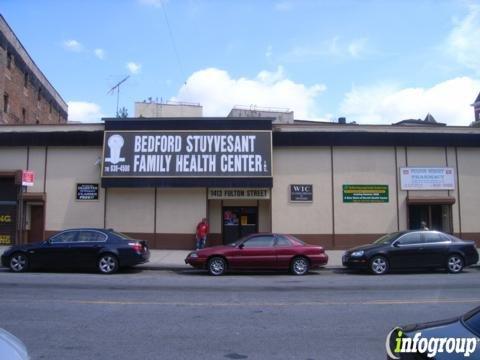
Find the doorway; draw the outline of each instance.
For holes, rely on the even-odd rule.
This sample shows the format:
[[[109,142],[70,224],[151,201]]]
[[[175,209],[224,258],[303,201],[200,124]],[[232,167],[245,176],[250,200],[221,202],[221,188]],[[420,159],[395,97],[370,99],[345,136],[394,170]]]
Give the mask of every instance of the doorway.
[[[440,205],[436,204],[432,205],[427,204],[421,205],[409,205],[408,209],[409,215],[409,229],[414,230],[422,228],[421,223],[425,222],[430,230],[436,230],[448,233],[452,233],[452,224],[451,205]]]
[[[223,227],[223,244],[229,244],[247,235],[258,232],[258,207],[233,207],[223,207],[222,211],[223,217]]]
[[[30,227],[28,235],[28,243],[43,241],[44,239],[44,205],[31,204],[30,207]]]

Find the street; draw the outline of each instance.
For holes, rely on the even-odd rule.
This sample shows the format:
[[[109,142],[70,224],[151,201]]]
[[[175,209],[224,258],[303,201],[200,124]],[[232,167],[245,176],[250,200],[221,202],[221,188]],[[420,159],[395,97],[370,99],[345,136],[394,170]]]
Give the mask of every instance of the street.
[[[133,269],[109,276],[78,272],[13,274],[5,269],[0,269],[0,290],[2,305],[0,309],[0,326],[13,333],[25,343],[33,359],[311,359],[385,359],[385,338],[388,331],[396,325],[442,319],[458,315],[480,304],[480,267],[466,269],[462,274],[452,275],[442,271],[374,276],[337,269],[326,269],[313,272],[306,276],[297,277],[283,273],[238,273],[220,277],[210,277],[204,272],[192,270],[149,270]]]

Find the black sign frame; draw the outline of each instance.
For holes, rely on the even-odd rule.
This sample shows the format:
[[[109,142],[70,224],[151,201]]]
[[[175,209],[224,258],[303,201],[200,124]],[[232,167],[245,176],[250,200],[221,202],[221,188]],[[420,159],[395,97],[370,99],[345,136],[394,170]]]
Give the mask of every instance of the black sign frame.
[[[272,132],[269,130],[233,130],[229,131],[225,130],[167,130],[125,130],[111,131],[109,130],[104,132],[103,157],[101,175],[103,185],[104,179],[183,179],[225,179],[242,178],[246,179],[259,178],[271,179],[273,172],[272,166],[273,162],[272,137]],[[132,149],[128,149],[126,156],[124,151],[116,158],[121,159],[123,164],[114,164],[116,171],[119,166],[129,166],[128,170],[122,170],[115,174],[109,173],[108,168],[108,163],[111,157],[111,150],[107,143],[113,135],[117,134],[122,136],[135,136],[135,133],[143,135],[157,135],[161,136],[166,135],[182,136],[182,151],[183,149],[183,136],[193,135],[231,136],[237,136],[260,135],[260,143],[263,152],[256,152],[246,155],[260,155],[262,158],[262,163],[263,170],[258,174],[252,173],[245,171],[238,175],[232,174],[228,172],[222,172],[210,173],[206,170],[206,174],[195,172],[180,174],[175,171],[164,172],[167,174],[158,174],[158,171],[153,174],[144,175],[138,172],[130,171],[132,164],[127,159],[136,154]],[[123,138],[122,145],[132,145],[132,140]],[[186,155],[186,152],[175,152],[174,155]],[[209,153],[209,155],[216,156],[222,152]],[[255,168],[258,169],[258,161],[255,157]],[[147,155],[160,155],[160,153],[151,153]],[[192,155],[198,155],[198,153],[192,153]],[[239,153],[241,156],[246,154]],[[199,156],[206,155],[201,153]]]
[[[290,192],[290,202],[297,203],[313,202],[313,184],[290,184],[289,188]]]
[[[97,183],[77,183],[76,186],[76,200],[79,201],[98,201],[99,199],[99,189],[100,185]]]

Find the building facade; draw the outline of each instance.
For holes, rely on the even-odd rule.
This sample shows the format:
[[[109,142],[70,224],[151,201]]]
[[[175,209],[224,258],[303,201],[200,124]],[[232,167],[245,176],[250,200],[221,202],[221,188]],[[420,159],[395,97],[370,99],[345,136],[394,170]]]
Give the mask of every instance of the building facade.
[[[0,110],[0,125],[5,124],[53,124],[66,123],[68,107],[66,103],[37,66],[7,23],[0,14],[0,93],[2,97],[2,106]]]
[[[480,129],[471,127],[389,126],[302,123],[278,124],[264,118],[226,118],[105,119],[105,124],[22,126],[2,126],[0,130],[0,237],[2,244],[28,242],[45,238],[63,229],[79,227],[111,228],[148,241],[154,249],[193,249],[195,226],[205,216],[210,222],[209,245],[229,243],[250,232],[276,232],[293,234],[310,243],[323,245],[328,249],[343,249],[368,242],[387,232],[419,228],[423,220],[430,227],[480,242],[480,224],[477,219],[480,208]],[[34,186],[21,186],[23,169],[35,172]]]

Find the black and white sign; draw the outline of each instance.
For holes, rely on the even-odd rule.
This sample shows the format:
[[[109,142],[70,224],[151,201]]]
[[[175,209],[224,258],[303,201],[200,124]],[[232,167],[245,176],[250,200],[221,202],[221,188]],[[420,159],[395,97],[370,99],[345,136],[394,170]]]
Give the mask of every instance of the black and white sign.
[[[105,131],[102,177],[268,177],[272,176],[271,167],[271,152],[272,144],[270,131],[190,131],[186,132],[178,131]]]
[[[270,199],[270,189],[266,188],[208,188],[208,199],[211,200],[237,199],[260,200],[265,200]]]
[[[294,184],[290,185],[290,201],[293,202],[312,202],[313,200],[313,185],[311,184]]]
[[[86,184],[84,183],[80,184],[81,183],[77,184],[76,195],[76,200],[85,201],[98,200],[98,194],[99,184],[92,183]]]

